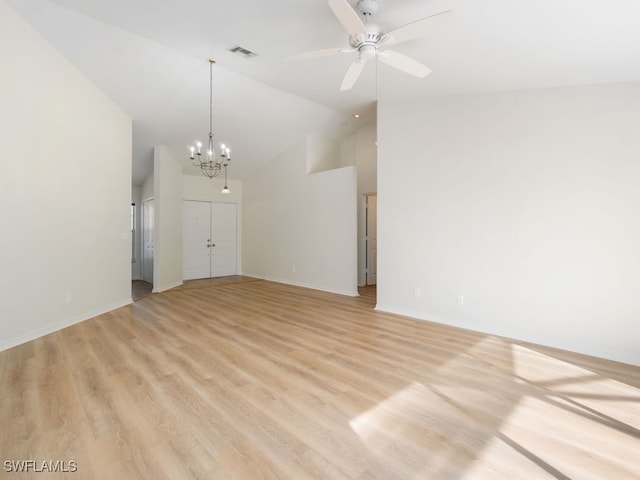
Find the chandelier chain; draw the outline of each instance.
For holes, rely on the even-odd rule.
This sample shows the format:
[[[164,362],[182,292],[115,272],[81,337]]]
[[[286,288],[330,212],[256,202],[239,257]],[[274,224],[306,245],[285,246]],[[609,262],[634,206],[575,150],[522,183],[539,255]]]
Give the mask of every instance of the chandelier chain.
[[[213,130],[213,65],[215,62],[214,60],[210,60],[210,86],[209,90],[210,100],[209,104],[210,108],[210,126],[209,131],[210,135],[212,134]]]

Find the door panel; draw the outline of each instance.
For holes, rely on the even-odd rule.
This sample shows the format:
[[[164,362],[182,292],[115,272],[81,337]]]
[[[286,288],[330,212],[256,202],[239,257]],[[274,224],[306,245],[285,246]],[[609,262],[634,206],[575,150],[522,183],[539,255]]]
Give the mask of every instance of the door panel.
[[[237,205],[224,203],[212,203],[211,227],[212,249],[211,277],[215,277],[233,275],[237,275]]]
[[[183,279],[186,280],[204,278],[211,277],[210,240],[211,205],[209,202],[189,201],[183,201]]]
[[[183,279],[188,280],[233,275],[237,274],[237,204],[216,203],[201,201],[192,201],[184,200],[183,205]]]
[[[153,283],[154,242],[154,199],[151,199],[143,201],[142,218],[143,227],[142,228],[142,274],[143,280],[149,283]]]

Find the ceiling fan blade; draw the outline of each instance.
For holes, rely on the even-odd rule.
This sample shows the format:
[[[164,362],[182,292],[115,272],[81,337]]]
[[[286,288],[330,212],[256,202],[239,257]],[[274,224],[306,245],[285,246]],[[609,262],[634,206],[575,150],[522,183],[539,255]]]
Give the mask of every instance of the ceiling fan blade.
[[[395,45],[429,34],[443,23],[447,21],[452,17],[448,14],[452,13],[452,10],[446,10],[424,18],[400,27],[384,35],[381,41],[386,45]]]
[[[364,24],[358,13],[351,7],[347,0],[328,0],[328,3],[333,12],[340,22],[342,24],[349,34],[356,34],[360,33],[366,35],[367,32]]]
[[[421,78],[425,77],[432,72],[430,69],[424,65],[411,58],[392,50],[386,50],[383,52],[378,52],[378,57],[380,61],[411,75]]]
[[[315,51],[302,53],[289,56],[285,58],[285,60],[292,61],[303,60],[331,56],[336,55],[340,53],[347,53],[355,50],[341,47],[342,48],[338,48],[326,49]]]
[[[340,88],[340,91],[350,90],[353,86],[359,77],[364,67],[366,60],[358,58],[352,62],[347,71],[344,78]]]

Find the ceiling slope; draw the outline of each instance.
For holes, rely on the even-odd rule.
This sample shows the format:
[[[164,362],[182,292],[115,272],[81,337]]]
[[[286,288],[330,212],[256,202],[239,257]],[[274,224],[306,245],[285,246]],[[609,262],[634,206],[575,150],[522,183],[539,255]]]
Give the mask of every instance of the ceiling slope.
[[[344,31],[325,0],[162,0],[11,0],[11,4],[55,46],[134,119],[134,181],[139,183],[149,169],[151,146],[164,143],[179,158],[195,137],[205,138],[208,127],[208,58],[215,58],[214,129],[218,138],[233,146],[236,161],[231,172],[234,179],[248,176],[303,133],[338,125],[356,112],[367,112],[363,121],[373,114],[375,100],[636,81],[640,81],[640,3],[636,0],[539,0],[532,2],[505,0],[379,0],[380,7],[374,19],[386,32],[442,10],[453,9],[452,20],[426,37],[393,47],[433,69],[426,79],[413,78],[382,64],[368,63],[353,90],[339,92],[340,83],[353,58],[348,54],[299,62],[285,62],[285,57],[298,53],[348,45]],[[226,50],[237,44],[259,54],[251,59],[241,58]]]

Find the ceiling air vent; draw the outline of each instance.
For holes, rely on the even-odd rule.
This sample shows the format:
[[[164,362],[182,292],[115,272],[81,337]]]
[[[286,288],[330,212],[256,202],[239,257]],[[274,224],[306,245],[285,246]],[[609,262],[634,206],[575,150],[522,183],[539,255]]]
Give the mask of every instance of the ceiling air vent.
[[[228,49],[228,51],[229,51],[245,58],[251,58],[256,56],[257,54],[251,51],[240,46],[236,45]]]

